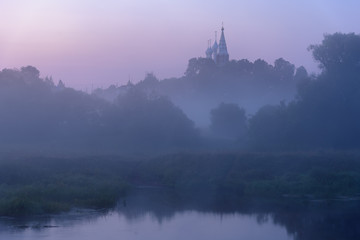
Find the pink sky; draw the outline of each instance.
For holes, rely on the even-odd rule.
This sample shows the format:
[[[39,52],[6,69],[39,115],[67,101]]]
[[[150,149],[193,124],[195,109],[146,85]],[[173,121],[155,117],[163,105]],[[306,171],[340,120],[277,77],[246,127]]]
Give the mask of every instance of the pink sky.
[[[161,79],[169,77],[178,77],[182,75],[190,58],[204,56],[208,39],[213,38],[214,31],[220,30],[222,21],[225,27],[225,34],[231,59],[239,59],[246,58],[252,61],[261,58],[271,63],[280,56],[299,66],[303,65],[311,71],[316,71],[316,66],[307,50],[308,45],[320,42],[324,33],[345,32],[359,33],[360,16],[358,12],[360,2],[355,0],[342,1],[328,0],[309,0],[297,1],[275,0],[271,1],[263,0],[222,0],[155,0],[151,1],[121,0],[79,0],[75,1],[65,0],[0,0],[0,68],[20,68],[21,66],[32,65],[38,68],[43,76],[52,75],[55,81],[62,79],[68,86],[90,91],[92,87],[106,87],[112,84],[124,84],[130,79],[135,82],[141,80],[147,72],[153,72]]]

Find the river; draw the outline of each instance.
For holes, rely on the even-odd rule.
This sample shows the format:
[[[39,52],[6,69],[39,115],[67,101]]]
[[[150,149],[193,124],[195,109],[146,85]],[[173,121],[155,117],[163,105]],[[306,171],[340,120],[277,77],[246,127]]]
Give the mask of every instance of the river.
[[[269,204],[257,203],[245,204],[237,209],[232,207],[227,208],[212,206],[199,202],[195,204],[176,201],[176,196],[162,192],[151,190],[146,193],[142,191],[131,195],[126,199],[120,200],[118,206],[111,210],[79,210],[75,209],[71,212],[52,216],[37,216],[29,218],[0,218],[0,239],[13,240],[36,240],[40,239],[49,240],[58,240],[62,239],[73,240],[110,240],[115,239],[142,240],[195,239],[199,240],[226,239],[250,239],[255,240],[266,239],[270,240],[295,239],[359,239],[360,234],[359,215],[359,202],[314,202],[296,206],[294,203],[278,204]]]

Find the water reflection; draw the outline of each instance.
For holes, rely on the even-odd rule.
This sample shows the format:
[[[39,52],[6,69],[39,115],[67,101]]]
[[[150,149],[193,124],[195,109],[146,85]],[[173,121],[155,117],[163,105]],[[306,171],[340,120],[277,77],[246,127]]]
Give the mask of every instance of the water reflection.
[[[27,230],[40,231],[49,229],[53,228],[66,227],[72,227],[79,223],[88,223],[95,222],[98,218],[107,216],[110,212],[107,210],[91,210],[75,209],[70,212],[61,214],[53,215],[43,215],[39,216],[18,218],[8,217],[0,217],[0,232],[6,231],[17,232],[21,232]]]
[[[142,190],[134,194],[127,199],[127,205],[119,204],[116,210],[130,220],[140,218],[147,214],[151,214],[160,224],[164,221],[170,220],[178,213],[186,211],[196,210],[197,212],[211,214],[222,217],[239,214],[243,216],[254,217],[258,225],[271,222],[272,224],[284,227],[289,235],[298,240],[307,239],[326,239],[330,240],[347,239],[360,239],[360,201],[314,201],[292,200],[280,201],[246,200],[240,200],[236,203],[223,201],[216,198],[212,198],[213,202],[208,200],[210,199],[191,201],[182,200],[175,192],[158,190],[152,190],[146,191]]]
[[[121,237],[125,239],[225,239],[285,239],[360,239],[360,205],[358,201],[340,202],[333,201],[329,202],[309,202],[283,201],[265,202],[260,200],[244,201],[239,201],[235,204],[214,198],[202,200],[198,199],[194,200],[181,198],[175,192],[162,189],[144,189],[133,192],[129,197],[120,200],[118,206],[112,211],[75,210],[69,213],[53,216],[42,216],[26,219],[0,218],[0,239],[88,239],[117,239]]]

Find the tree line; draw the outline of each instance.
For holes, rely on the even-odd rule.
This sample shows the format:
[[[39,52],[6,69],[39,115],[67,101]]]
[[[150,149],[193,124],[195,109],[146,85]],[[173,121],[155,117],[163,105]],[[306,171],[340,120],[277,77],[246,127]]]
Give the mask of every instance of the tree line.
[[[249,121],[249,140],[252,145],[261,149],[282,149],[291,150],[314,149],[357,149],[360,145],[360,36],[353,33],[348,34],[336,33],[331,35],[325,35],[321,44],[311,45],[309,48],[322,71],[318,76],[305,78],[298,86],[296,99],[287,104],[284,103],[272,106],[266,106],[259,110]]]
[[[169,79],[160,81],[152,74],[148,74],[145,79],[137,84],[126,85],[127,89],[111,101],[106,101],[97,94],[89,94],[66,87],[62,82],[55,85],[51,78],[40,78],[39,70],[30,66],[19,69],[3,69],[0,73],[0,140],[2,151],[9,151],[21,149],[30,151],[106,153],[133,153],[140,154],[190,150],[208,150],[224,140],[233,142],[234,149],[268,150],[283,151],[325,149],[357,149],[360,145],[360,66],[360,36],[353,33],[348,34],[337,33],[325,36],[321,44],[311,45],[309,48],[322,71],[319,75],[309,76],[304,68],[300,66],[295,72],[295,66],[281,58],[272,66],[261,60],[251,63],[246,60],[232,61],[222,67],[217,66],[209,59],[191,59],[184,76],[178,79]],[[232,82],[248,81],[255,86],[260,83],[259,89],[271,91],[276,84],[287,90],[289,86],[295,86],[295,98],[288,102],[278,100],[276,104],[262,106],[259,110],[250,116],[245,106],[228,99],[218,102],[216,109],[214,100],[206,113],[209,120],[209,134],[198,128],[188,116],[187,110],[178,102],[176,96],[158,90],[178,88],[177,94],[185,99],[190,96],[208,95],[207,100],[211,102],[217,96],[211,94],[219,90],[217,94],[222,95],[224,89],[232,89],[241,98],[242,91],[238,91]],[[196,99],[188,98],[188,105],[196,106]],[[197,85],[204,87],[202,94],[193,87]],[[213,83],[223,87],[213,88]],[[209,137],[214,141],[209,145]],[[198,105],[195,111],[201,111]],[[248,77],[239,78],[240,75]],[[120,89],[114,88],[114,92]]]
[[[103,153],[140,153],[162,151],[169,149],[178,149],[191,146],[197,137],[197,131],[192,123],[180,109],[173,105],[171,101],[165,97],[159,96],[151,96],[135,89],[129,91],[126,95],[118,97],[115,102],[111,103],[92,95],[66,87],[60,82],[56,86],[50,78],[41,79],[37,68],[29,66],[19,69],[5,69],[0,72],[0,111],[2,116],[0,120],[0,139],[2,151],[10,151],[19,149],[40,152],[72,152]]]

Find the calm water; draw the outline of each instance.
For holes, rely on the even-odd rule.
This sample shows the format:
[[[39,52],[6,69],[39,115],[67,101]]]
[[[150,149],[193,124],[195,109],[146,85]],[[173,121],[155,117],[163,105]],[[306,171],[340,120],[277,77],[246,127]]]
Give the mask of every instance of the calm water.
[[[132,219],[117,213],[111,213],[107,215],[87,220],[81,219],[70,219],[63,221],[53,220],[49,224],[59,227],[45,228],[38,228],[36,222],[31,223],[32,227],[25,229],[17,229],[13,227],[9,227],[1,230],[0,239],[50,239],[54,240],[67,239],[87,240],[94,239],[126,239],[130,240],[135,239],[154,239],[158,240],[165,239],[248,239],[294,239],[289,236],[284,228],[275,224],[271,219],[260,224],[257,220],[255,216],[250,216],[238,214],[222,214],[202,213],[194,211],[186,211],[176,214],[171,218],[160,221],[151,214],[146,214],[138,218]]]
[[[222,239],[245,239],[249,240],[266,239],[273,240],[292,239],[359,239],[360,234],[359,213],[359,203],[350,203],[332,204],[314,203],[301,207],[290,204],[264,206],[264,204],[250,204],[236,210],[230,208],[222,210],[213,205],[209,205],[205,203],[197,205],[191,204],[186,204],[176,201],[176,196],[167,195],[157,193],[147,194],[135,194],[124,201],[120,201],[118,207],[114,210],[106,212],[96,211],[74,211],[70,213],[54,216],[43,216],[30,219],[0,219],[0,239],[12,240],[25,239],[49,239],[53,240],[62,239],[91,240],[96,239],[107,240],[118,239],[139,240],[195,239],[199,240]]]

